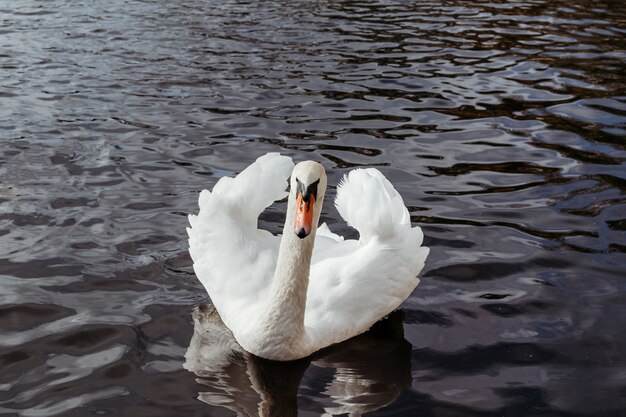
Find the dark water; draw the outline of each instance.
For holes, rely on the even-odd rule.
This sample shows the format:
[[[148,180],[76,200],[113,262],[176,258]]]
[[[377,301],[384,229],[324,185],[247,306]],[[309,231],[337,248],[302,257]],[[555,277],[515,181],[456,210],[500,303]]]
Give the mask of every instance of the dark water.
[[[158,1],[38,1],[0,2],[0,416],[231,416],[236,414],[298,415],[447,416],[626,416],[626,8],[623,1],[320,1],[260,2]],[[416,224],[422,225],[431,252],[419,287],[383,329],[295,364],[277,365],[236,354],[225,363],[184,353],[204,341],[194,337],[193,307],[209,301],[193,273],[184,230],[200,189],[211,187],[220,176],[235,174],[268,150],[324,163],[333,185],[353,166],[375,166],[384,172],[402,194]],[[329,204],[323,216],[334,231],[355,236]],[[283,204],[265,214],[261,225],[274,232],[281,230]]]

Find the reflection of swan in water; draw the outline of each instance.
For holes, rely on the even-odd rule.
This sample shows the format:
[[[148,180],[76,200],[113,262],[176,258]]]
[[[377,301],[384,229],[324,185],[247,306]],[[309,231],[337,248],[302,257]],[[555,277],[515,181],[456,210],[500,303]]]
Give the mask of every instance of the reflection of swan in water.
[[[411,345],[403,338],[402,313],[396,312],[374,326],[370,331],[337,345],[332,346],[304,359],[288,362],[280,362],[259,358],[244,351],[236,342],[232,334],[223,324],[214,308],[208,304],[193,309],[194,333],[185,356],[186,360],[184,367],[198,376],[197,382],[206,387],[206,391],[200,392],[198,398],[208,404],[225,407],[236,412],[238,416],[276,416],[285,417],[298,415],[297,394],[302,379],[313,373],[326,375],[332,371],[332,380],[326,384],[321,396],[328,399],[323,406],[326,416],[341,415],[358,416],[378,409],[392,402],[410,382],[410,359]],[[317,375],[316,381],[323,379]]]

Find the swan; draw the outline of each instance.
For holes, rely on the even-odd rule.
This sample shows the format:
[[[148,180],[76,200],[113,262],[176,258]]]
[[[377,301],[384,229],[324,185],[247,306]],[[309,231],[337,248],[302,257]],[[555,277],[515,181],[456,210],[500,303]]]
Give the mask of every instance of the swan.
[[[318,225],[327,186],[327,176],[321,164],[309,160],[294,165],[292,159],[274,152],[262,156],[235,177],[222,177],[215,185],[212,192],[204,189],[199,196],[199,214],[189,216],[189,249],[196,275],[204,287],[223,322],[232,332],[237,343],[248,352],[263,358],[282,361],[294,360],[308,356],[322,348],[343,341],[367,331],[373,324],[393,311],[410,295],[420,281],[417,277],[430,250],[422,246],[423,234],[419,227],[411,227],[410,217],[401,197],[388,180],[376,168],[356,169],[349,172],[337,187],[335,205],[342,217],[359,232],[359,240],[346,239],[331,232],[326,224]],[[274,202],[288,196],[286,220],[281,237],[257,227],[259,214]]]

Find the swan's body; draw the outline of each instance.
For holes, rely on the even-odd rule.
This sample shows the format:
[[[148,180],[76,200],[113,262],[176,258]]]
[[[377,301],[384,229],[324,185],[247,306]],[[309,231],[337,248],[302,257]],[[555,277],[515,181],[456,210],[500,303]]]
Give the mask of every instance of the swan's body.
[[[399,194],[380,172],[374,169],[358,169],[350,172],[338,187],[335,204],[342,217],[360,232],[360,240],[346,240],[332,233],[325,224],[317,227],[326,188],[326,175],[321,165],[310,161],[300,163],[295,168],[290,158],[276,154],[266,154],[234,178],[224,177],[215,185],[212,193],[204,189],[199,197],[200,213],[190,216],[189,241],[196,274],[208,292],[225,325],[230,328],[239,344],[249,352],[268,359],[289,360],[305,357],[322,348],[365,332],[377,321],[396,309],[411,293],[419,282],[417,277],[428,254],[428,248],[420,247],[423,237],[420,227],[411,228],[409,214]],[[257,228],[258,215],[274,201],[284,198],[289,194],[285,227],[282,238]],[[291,192],[285,192],[285,184],[290,178]]]

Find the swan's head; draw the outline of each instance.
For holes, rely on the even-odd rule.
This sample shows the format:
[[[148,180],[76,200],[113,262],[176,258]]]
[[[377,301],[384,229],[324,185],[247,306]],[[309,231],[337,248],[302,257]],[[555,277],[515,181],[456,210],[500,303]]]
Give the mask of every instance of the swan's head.
[[[313,161],[304,161],[296,165],[291,176],[291,198],[295,198],[295,212],[294,231],[298,237],[302,239],[306,237],[317,227],[327,183],[327,179],[324,168],[321,164]]]

